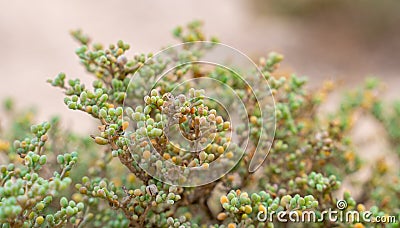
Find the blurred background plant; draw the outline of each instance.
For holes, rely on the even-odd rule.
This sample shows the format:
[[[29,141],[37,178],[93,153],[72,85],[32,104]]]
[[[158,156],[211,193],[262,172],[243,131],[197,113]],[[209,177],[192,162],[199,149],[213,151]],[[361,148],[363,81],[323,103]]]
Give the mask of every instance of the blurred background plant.
[[[171,97],[167,95],[172,85],[184,75],[191,77],[207,76],[223,81],[245,95],[247,90],[231,72],[218,69],[209,69],[194,65],[172,72],[166,83],[160,85],[148,96],[144,96],[145,106],[139,106],[133,99],[132,107],[123,106],[127,90],[140,93],[140,87],[129,84],[130,78],[153,54],[135,54],[131,59],[124,53],[132,47],[122,40],[107,47],[94,42],[79,30],[71,33],[81,46],[75,52],[88,73],[96,76],[89,87],[79,79],[70,79],[63,72],[47,82],[65,92],[64,102],[68,109],[84,112],[97,121],[98,129],[90,137],[78,135],[59,127],[59,117],[35,126],[34,112],[30,110],[19,112],[11,99],[4,102],[4,120],[6,125],[1,132],[0,221],[4,227],[60,226],[121,227],[135,226],[140,227],[253,227],[298,225],[302,224],[283,224],[276,221],[263,223],[257,220],[257,212],[293,210],[300,214],[304,211],[313,210],[320,216],[322,211],[331,208],[335,209],[338,199],[346,200],[348,207],[344,210],[373,211],[373,217],[395,215],[398,223],[377,224],[328,222],[309,224],[316,227],[335,226],[361,227],[374,225],[392,227],[399,227],[400,174],[397,166],[391,164],[399,159],[398,146],[400,114],[398,103],[391,105],[380,99],[384,86],[378,80],[371,78],[358,88],[347,93],[343,98],[338,109],[327,113],[323,111],[323,106],[336,85],[331,80],[312,89],[306,88],[307,79],[291,74],[285,74],[276,70],[284,57],[274,52],[258,61],[258,66],[268,81],[275,97],[277,129],[270,153],[262,168],[254,174],[248,172],[248,164],[254,154],[247,153],[229,174],[215,182],[196,188],[184,188],[161,183],[140,169],[138,162],[151,165],[162,171],[165,166],[155,154],[148,150],[147,141],[140,141],[143,136],[150,136],[152,145],[163,148],[163,158],[178,165],[207,167],[218,156],[229,159],[233,156],[231,151],[225,151],[225,143],[229,140],[223,132],[231,127],[219,112],[202,101],[203,92],[199,90],[190,90],[188,97],[196,99],[193,104],[186,102],[186,96]],[[166,129],[162,128],[160,115],[168,115],[161,110],[171,110],[172,104],[178,107],[179,123],[185,129],[195,128],[197,122],[216,124],[216,143],[195,156],[185,156],[178,147],[170,148],[165,140]],[[365,162],[365,155],[357,151],[352,139],[352,130],[364,116],[373,117],[385,130],[380,137],[387,138],[393,155],[383,154],[371,164]],[[174,30],[174,36],[181,41],[196,41],[209,39],[201,29],[202,23],[197,21]],[[258,143],[257,133],[261,127],[259,110],[255,107],[248,117],[251,126],[250,141],[253,146]],[[364,182],[349,182],[364,167],[374,169]],[[124,134],[132,129],[132,139],[141,147],[130,153]],[[146,72],[149,78],[163,65],[156,60]],[[246,133],[238,127],[233,129],[239,136]],[[194,50],[189,56],[178,55],[183,58],[193,57],[198,53]],[[187,122],[192,117],[194,126]],[[129,129],[134,122],[138,126]]]
[[[103,43],[111,43],[123,37],[124,41],[134,46],[128,54],[155,52],[157,47],[177,41],[166,35],[177,24],[195,19],[203,19],[210,34],[215,34],[227,44],[240,50],[255,59],[271,51],[279,52],[286,57],[279,70],[282,73],[304,75],[310,78],[308,85],[317,85],[326,79],[342,81],[340,88],[349,88],[363,81],[364,76],[369,75],[377,77],[387,85],[387,92],[381,95],[388,99],[394,99],[397,95],[397,87],[400,83],[398,75],[400,54],[400,34],[398,9],[400,4],[395,0],[380,2],[374,0],[352,1],[339,0],[335,1],[302,0],[294,2],[289,0],[277,1],[273,0],[259,1],[240,0],[236,1],[223,0],[219,1],[205,0],[201,2],[188,2],[184,0],[169,2],[157,0],[157,3],[133,0],[129,1],[121,0],[117,3],[92,1],[62,1],[40,0],[36,3],[17,1],[10,2],[0,1],[0,48],[3,53],[0,57],[0,73],[9,83],[0,83],[0,97],[14,97],[23,108],[32,105],[38,108],[37,119],[44,122],[54,115],[61,115],[65,126],[77,132],[89,133],[95,124],[93,120],[87,116],[68,112],[66,107],[57,101],[63,98],[61,94],[56,94],[43,82],[63,68],[68,75],[82,75],[81,68],[76,63],[76,57],[70,50],[75,49],[75,44],[71,38],[66,35],[71,28],[81,28],[94,37],[99,37]],[[90,83],[89,77],[81,77],[82,82]],[[109,11],[115,6],[119,10]]]

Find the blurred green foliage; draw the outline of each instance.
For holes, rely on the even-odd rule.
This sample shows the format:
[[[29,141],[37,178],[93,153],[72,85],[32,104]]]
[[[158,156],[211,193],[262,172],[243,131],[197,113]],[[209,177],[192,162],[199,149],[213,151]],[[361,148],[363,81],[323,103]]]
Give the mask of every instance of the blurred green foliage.
[[[224,144],[229,140],[223,132],[231,127],[218,112],[202,102],[203,91],[192,89],[187,96],[195,100],[188,103],[185,95],[170,99],[164,96],[179,77],[186,74],[195,77],[206,75],[221,80],[237,89],[242,96],[246,96],[247,90],[232,73],[217,68],[210,71],[194,66],[178,69],[172,73],[171,80],[143,97],[146,106],[137,105],[130,107],[123,106],[127,91],[140,92],[140,87],[129,87],[130,78],[153,54],[138,54],[129,59],[125,53],[131,47],[121,40],[105,49],[101,44],[94,43],[80,31],[71,33],[82,45],[75,51],[84,67],[95,77],[91,89],[78,79],[68,79],[63,72],[48,82],[66,92],[64,102],[70,110],[78,110],[92,116],[99,123],[98,134],[90,137],[82,137],[62,129],[59,118],[54,118],[47,122],[35,125],[32,110],[18,112],[10,99],[4,102],[5,115],[9,118],[9,126],[1,131],[0,140],[1,161],[0,174],[0,221],[3,227],[59,227],[67,225],[77,227],[241,227],[307,226],[324,227],[330,226],[349,227],[377,226],[398,227],[400,223],[382,224],[370,224],[363,221],[347,223],[325,221],[313,224],[283,224],[276,221],[260,221],[256,218],[259,212],[295,211],[299,214],[312,209],[320,216],[322,211],[336,208],[337,200],[344,200],[348,206],[343,210],[372,211],[373,217],[391,215],[400,216],[400,175],[398,167],[389,167],[384,158],[374,163],[372,175],[363,188],[362,198],[355,198],[347,191],[341,196],[337,196],[337,191],[342,188],[342,183],[349,175],[358,171],[363,164],[362,159],[354,150],[350,132],[360,114],[372,114],[383,124],[394,149],[399,151],[400,133],[400,102],[392,107],[379,100],[382,85],[372,78],[359,88],[345,95],[338,110],[326,116],[319,116],[319,109],[335,86],[330,81],[313,91],[306,89],[307,80],[295,75],[281,77],[274,72],[284,57],[274,52],[258,61],[258,66],[269,83],[275,99],[277,128],[270,154],[260,170],[255,173],[248,172],[248,164],[254,154],[246,154],[229,174],[210,184],[195,188],[186,188],[165,184],[153,178],[140,168],[137,161],[149,162],[162,171],[165,164],[154,154],[147,150],[147,145],[139,140],[144,136],[149,136],[154,144],[163,148],[163,157],[177,164],[206,168],[218,155],[228,159],[233,156],[231,151],[224,151]],[[186,156],[179,149],[167,147],[163,137],[166,130],[161,127],[161,110],[172,107],[171,103],[179,107],[179,124],[186,130],[197,124],[211,122],[216,124],[217,143],[196,155]],[[194,22],[185,27],[174,29],[174,34],[181,42],[206,40],[199,22]],[[262,128],[259,110],[256,106],[247,117],[252,128],[250,139],[253,146],[258,143],[257,133]],[[140,146],[138,154],[128,151],[128,141],[123,136],[129,126],[123,115],[133,118],[137,126],[131,134]],[[155,62],[146,72],[150,77],[164,66],[159,62]],[[191,126],[185,121],[192,117],[195,123]],[[189,55],[181,58],[193,57],[198,53],[189,51]],[[236,130],[239,137],[244,134],[239,126]],[[254,105],[251,99],[247,105]],[[151,126],[143,127],[144,123]]]

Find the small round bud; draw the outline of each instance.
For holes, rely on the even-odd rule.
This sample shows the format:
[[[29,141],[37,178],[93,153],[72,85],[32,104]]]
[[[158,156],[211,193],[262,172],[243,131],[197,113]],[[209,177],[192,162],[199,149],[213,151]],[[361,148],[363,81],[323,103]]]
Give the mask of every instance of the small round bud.
[[[105,191],[103,189],[99,189],[97,192],[97,195],[103,197],[107,196],[106,195]]]
[[[251,116],[250,119],[250,123],[252,124],[256,124],[257,122],[257,117],[255,116]]]
[[[162,130],[157,128],[153,128],[151,131],[151,133],[150,133],[152,136],[159,137],[163,134],[163,131]]]
[[[60,205],[65,208],[66,207],[68,206],[68,202],[67,198],[63,197],[60,199]]]
[[[217,219],[221,221],[225,220],[227,218],[227,214],[225,213],[220,213],[217,215]]]
[[[223,118],[221,116],[217,116],[219,117],[216,117],[216,122],[217,124],[221,124],[223,122]]]
[[[38,126],[34,125],[32,125],[31,127],[31,131],[34,135],[35,134],[38,132]]]
[[[230,123],[231,122],[227,121],[223,123],[223,129],[225,129],[225,130],[230,128]]]
[[[132,114],[132,119],[136,121],[140,121],[141,117],[141,113],[137,112],[136,112]]]
[[[68,206],[67,207],[66,212],[68,216],[73,216],[75,213],[74,209],[72,207]]]
[[[95,138],[95,142],[100,145],[104,145],[108,144],[108,140],[104,138],[98,136],[96,137]]]
[[[42,135],[40,140],[43,142],[46,142],[48,140],[48,136],[46,135]]]
[[[317,208],[319,204],[318,201],[313,201],[311,205],[311,207],[316,208]]]
[[[253,193],[251,196],[252,201],[256,202],[260,202],[261,201],[261,197],[256,193]]]
[[[207,156],[207,155],[203,150],[201,153],[200,151],[199,157],[201,161],[202,161],[206,160]]]
[[[36,209],[40,211],[44,209],[45,206],[44,203],[40,203],[42,202],[38,203],[36,206]]]
[[[147,150],[143,152],[143,158],[147,160],[150,158],[151,154],[151,152]]]
[[[107,185],[107,183],[103,180],[101,181],[100,181],[99,185],[101,188],[105,188]]]
[[[121,116],[123,112],[123,108],[122,107],[118,107],[116,110],[116,114],[117,116]]]
[[[168,217],[167,222],[168,225],[173,226],[174,224],[174,219],[172,217]]]
[[[139,189],[135,189],[134,191],[134,195],[137,196],[141,196],[142,195],[142,191]]]
[[[81,102],[85,102],[87,99],[87,94],[84,90],[80,95],[80,98]]]
[[[298,204],[301,206],[305,206],[305,202],[304,198],[300,198],[299,200],[298,198]]]
[[[162,167],[162,161],[161,160],[157,160],[156,163],[156,165],[157,169],[161,169]]]
[[[229,223],[227,227],[228,228],[236,228],[237,227],[236,224],[232,223]]]
[[[209,114],[208,117],[208,119],[210,122],[214,122],[215,120],[215,115],[213,114]]]
[[[201,97],[202,95],[203,93],[204,95],[203,90],[195,90],[194,95],[194,97]]]
[[[162,106],[164,104],[164,100],[162,99],[158,99],[157,102],[157,106]]]
[[[77,95],[73,95],[71,98],[71,99],[73,102],[77,102],[78,100],[78,96]]]
[[[114,117],[116,114],[116,109],[112,108],[108,109],[108,114],[112,117]]]
[[[149,95],[154,96],[159,96],[159,94],[157,90],[153,89],[152,91],[151,89],[151,94]]]
[[[107,111],[103,108],[99,110],[99,116],[103,118],[104,120],[107,116]]]
[[[147,104],[150,104],[151,103],[151,99],[149,95],[148,97],[147,94],[144,98],[144,102]]]
[[[207,122],[206,123],[206,118],[205,117],[201,117],[199,121],[200,125],[204,126]]]
[[[117,60],[117,64],[121,65],[125,65],[127,62],[128,61],[126,56],[125,55],[122,55],[118,56]]]
[[[128,128],[129,124],[129,122],[125,121],[122,123],[122,130],[124,131]]]
[[[225,196],[222,196],[220,199],[220,203],[223,205],[225,203],[229,203],[229,199]]]
[[[84,204],[81,202],[79,202],[76,206],[80,212],[81,211],[84,209]]]
[[[79,190],[80,193],[83,194],[87,194],[87,188],[85,187],[80,187]]]
[[[162,197],[159,195],[157,195],[155,201],[157,203],[162,203],[163,201]]]
[[[260,212],[267,213],[267,210],[265,206],[263,205],[259,205],[258,209]]]
[[[40,165],[44,165],[45,164],[47,160],[47,156],[46,155],[42,155],[41,157],[40,155],[39,163]]]
[[[355,223],[353,227],[356,228],[365,228],[365,226],[361,223]]]
[[[50,222],[51,224],[54,220],[54,216],[52,215],[46,215],[46,221]]]
[[[39,225],[43,224],[44,220],[43,216],[38,216],[35,221],[37,221],[35,222]]]
[[[73,110],[77,109],[77,104],[74,102],[72,102],[68,104],[68,108]]]
[[[247,214],[250,214],[252,211],[252,207],[250,205],[246,205],[244,208],[244,212]]]
[[[32,158],[33,162],[35,162],[35,163],[39,161],[40,157],[39,155],[35,154],[34,154]]]
[[[151,106],[146,106],[144,109],[144,113],[147,114],[149,114],[152,110]]]

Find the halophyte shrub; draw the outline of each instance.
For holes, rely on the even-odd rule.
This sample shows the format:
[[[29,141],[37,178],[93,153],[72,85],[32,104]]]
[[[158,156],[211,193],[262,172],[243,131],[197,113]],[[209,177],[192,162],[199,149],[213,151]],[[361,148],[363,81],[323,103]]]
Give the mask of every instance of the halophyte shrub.
[[[64,103],[70,109],[86,113],[98,122],[97,134],[84,137],[62,129],[58,118],[39,124],[34,124],[33,111],[17,111],[10,100],[5,101],[4,108],[10,127],[1,131],[0,204],[0,222],[3,227],[245,227],[303,226],[324,227],[355,227],[374,226],[399,227],[400,199],[400,173],[398,168],[389,166],[385,158],[377,161],[369,178],[356,198],[348,191],[338,194],[344,180],[363,166],[362,156],[356,153],[349,133],[360,115],[373,115],[384,127],[398,159],[400,131],[400,106],[397,102],[393,108],[379,99],[382,84],[374,79],[368,79],[365,84],[344,96],[339,109],[327,115],[320,115],[321,106],[335,86],[333,82],[327,82],[319,88],[311,90],[306,88],[307,80],[295,75],[281,76],[276,71],[283,58],[280,54],[272,53],[257,62],[257,72],[248,72],[238,66],[226,67],[195,62],[218,47],[218,39],[205,37],[201,29],[201,23],[196,21],[184,27],[177,27],[172,33],[184,44],[161,55],[135,54],[131,59],[127,53],[131,46],[121,40],[106,47],[94,42],[80,31],[73,31],[72,36],[82,45],[75,51],[81,63],[94,78],[91,86],[83,84],[79,79],[68,79],[63,72],[47,82],[65,93]],[[372,222],[361,219],[348,221],[324,219],[313,223],[283,223],[276,218],[261,220],[260,215],[287,211],[300,215],[312,211],[320,219],[328,209],[364,213],[371,212]],[[248,85],[259,85],[269,89],[264,97]],[[224,86],[197,81],[206,78],[221,82]],[[383,223],[375,220],[395,216],[396,221]],[[253,160],[261,165],[256,172],[250,168]],[[250,78],[248,84],[241,75],[263,75]],[[179,64],[170,70],[171,61]],[[259,102],[273,98],[273,103]],[[157,81],[157,75],[163,74],[162,80]],[[271,119],[263,117],[266,111]],[[210,99],[212,93],[218,100]],[[337,209],[343,203],[345,207]]]

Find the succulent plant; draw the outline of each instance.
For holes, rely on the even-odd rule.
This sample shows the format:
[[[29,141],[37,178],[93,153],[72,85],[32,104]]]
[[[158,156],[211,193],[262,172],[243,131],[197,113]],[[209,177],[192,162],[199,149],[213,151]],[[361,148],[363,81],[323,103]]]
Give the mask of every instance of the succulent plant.
[[[296,75],[280,76],[275,72],[284,56],[274,53],[259,59],[256,66],[264,77],[255,83],[261,84],[267,82],[275,103],[274,110],[276,127],[274,139],[264,138],[259,134],[267,127],[260,113],[265,109],[252,97],[250,88],[233,72],[217,66],[211,68],[194,64],[181,65],[171,71],[168,76],[148,92],[143,84],[154,82],[156,76],[168,68],[168,61],[155,58],[153,54],[135,54],[132,58],[128,57],[129,44],[120,41],[105,48],[79,31],[71,33],[81,46],[75,51],[81,63],[94,78],[91,89],[79,79],[69,79],[63,72],[47,82],[65,92],[64,104],[70,109],[83,112],[93,117],[98,123],[97,133],[86,138],[61,129],[58,117],[39,125],[32,125],[32,112],[17,114],[10,99],[4,105],[13,123],[9,131],[1,132],[0,149],[6,153],[0,168],[0,222],[3,227],[180,227],[261,227],[287,226],[275,219],[260,221],[260,214],[294,211],[297,216],[312,210],[321,219],[324,210],[337,208],[339,200],[348,206],[342,210],[371,211],[373,218],[392,215],[397,216],[397,222],[382,223],[327,221],[302,225],[319,227],[332,226],[359,227],[384,225],[390,227],[399,227],[400,200],[400,173],[393,176],[387,171],[396,167],[387,167],[384,159],[378,162],[362,197],[356,198],[346,191],[342,196],[337,193],[342,187],[342,182],[351,174],[359,170],[363,163],[351,141],[350,132],[355,122],[354,113],[372,113],[388,130],[388,136],[394,148],[399,148],[399,131],[400,109],[397,103],[393,112],[386,113],[378,96],[380,82],[369,80],[357,91],[346,95],[339,110],[327,116],[320,116],[319,109],[335,85],[329,81],[319,89],[311,91],[306,88],[307,80]],[[234,89],[246,107],[247,113],[236,112],[239,124],[232,122],[222,108],[208,101],[206,91],[194,83],[188,84],[183,92],[175,94],[171,91],[183,77],[196,78],[207,77],[220,81]],[[215,38],[207,39],[201,29],[201,22],[196,21],[172,31],[181,42],[219,41]],[[229,172],[201,186],[178,185],[198,178],[194,170],[207,170],[218,173],[215,163],[233,166]],[[187,43],[181,53],[170,53],[173,59],[183,62],[188,59],[196,59],[211,49],[213,45],[200,49]],[[258,144],[264,149],[270,146],[269,156],[255,173],[248,170]],[[233,105],[234,96],[222,89],[224,95],[220,97]],[[174,141],[173,134],[180,132],[190,143]],[[250,146],[248,151],[241,151],[240,144],[248,136]],[[385,182],[379,179],[388,176],[393,181]],[[30,135],[23,132],[30,127]],[[242,124],[241,120],[247,120],[248,125]],[[194,153],[187,148],[195,148]]]

